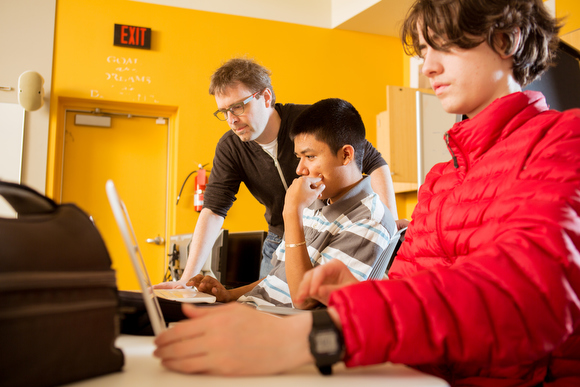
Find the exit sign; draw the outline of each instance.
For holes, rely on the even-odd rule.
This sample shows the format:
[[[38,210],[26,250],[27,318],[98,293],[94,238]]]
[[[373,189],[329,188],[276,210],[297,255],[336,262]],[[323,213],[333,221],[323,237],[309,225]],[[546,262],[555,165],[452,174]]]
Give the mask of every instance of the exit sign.
[[[146,49],[151,49],[151,28],[140,27],[121,24],[115,24],[114,29],[114,45],[117,46],[130,47]]]

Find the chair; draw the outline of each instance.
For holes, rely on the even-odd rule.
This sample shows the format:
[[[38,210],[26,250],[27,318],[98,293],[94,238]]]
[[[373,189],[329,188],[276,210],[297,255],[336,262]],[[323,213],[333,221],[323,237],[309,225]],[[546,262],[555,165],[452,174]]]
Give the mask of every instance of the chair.
[[[405,227],[397,231],[391,238],[387,247],[383,252],[376,260],[370,273],[367,280],[379,280],[383,278],[389,269],[398,250],[404,238],[407,227]]]

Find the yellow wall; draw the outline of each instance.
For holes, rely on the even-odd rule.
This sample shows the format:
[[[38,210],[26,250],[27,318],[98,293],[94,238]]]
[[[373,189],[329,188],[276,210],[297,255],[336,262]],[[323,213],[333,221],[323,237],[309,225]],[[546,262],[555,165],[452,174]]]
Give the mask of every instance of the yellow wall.
[[[176,192],[189,172],[197,168],[198,163],[211,163],[217,141],[228,128],[211,114],[216,110],[215,100],[208,93],[209,79],[213,71],[229,58],[244,55],[254,58],[272,71],[273,85],[279,102],[312,103],[322,98],[339,97],[350,101],[360,112],[366,125],[369,140],[375,143],[375,115],[386,107],[386,84],[403,84],[403,55],[398,39],[349,31],[333,30],[121,0],[58,0],[57,9],[52,97],[54,102],[65,97],[129,103],[166,105],[177,109],[176,138],[177,142],[173,156],[176,167],[170,172],[171,192]],[[244,188],[223,226],[233,231],[267,229],[263,216],[264,210]],[[170,212],[170,234],[192,233],[198,215],[192,208],[194,183],[190,178],[178,207]],[[147,50],[113,46],[114,23],[152,28],[152,50]],[[56,144],[58,103],[54,103],[51,108],[50,147]],[[50,196],[52,181],[48,180],[46,190]],[[49,162],[49,177],[53,167]]]
[[[408,192],[396,193],[396,199],[398,215],[400,219],[406,219],[411,220],[411,216],[414,209],[417,203],[417,191],[412,191]]]
[[[354,32],[326,29],[121,0],[58,0],[57,10],[52,97],[55,102],[61,97],[102,100],[126,103],[155,104],[175,107],[178,111],[175,137],[174,170],[170,171],[172,193],[178,190],[187,174],[200,163],[211,163],[215,145],[228,126],[217,121],[211,114],[215,109],[215,101],[207,92],[210,74],[224,61],[235,56],[245,55],[254,58],[273,71],[272,79],[279,102],[312,103],[325,97],[339,97],[349,100],[359,109],[367,127],[369,141],[375,142],[375,115],[386,108],[385,85],[408,85],[409,67],[398,39]],[[265,229],[264,210],[243,187],[239,197],[223,226],[233,231]],[[153,46],[151,51],[113,46],[113,27],[115,23],[149,27],[153,30]],[[179,205],[170,215],[170,233],[187,233],[193,230],[197,216],[192,207],[193,182],[189,180]],[[567,16],[564,33],[580,28],[580,3],[576,0],[556,0],[557,17]],[[396,195],[400,217],[410,217],[416,201],[416,193]],[[51,145],[54,147],[58,104],[51,105]],[[51,184],[50,180],[47,184],[48,195]]]
[[[580,29],[580,1],[576,0],[556,0],[556,17],[565,17],[565,24],[561,31],[562,35],[575,30]]]

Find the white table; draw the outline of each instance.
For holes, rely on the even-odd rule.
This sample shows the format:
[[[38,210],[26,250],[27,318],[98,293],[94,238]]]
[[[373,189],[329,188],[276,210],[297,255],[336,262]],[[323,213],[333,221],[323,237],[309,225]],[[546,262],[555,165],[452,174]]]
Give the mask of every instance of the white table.
[[[305,366],[281,375],[256,377],[224,377],[201,375],[188,375],[176,373],[168,370],[161,366],[159,360],[152,355],[154,348],[153,337],[141,336],[121,335],[117,340],[116,345],[123,350],[125,357],[125,365],[122,372],[102,376],[71,384],[68,386],[104,386],[108,387],[123,386],[155,387],[168,386],[186,386],[190,385],[218,387],[246,386],[257,387],[261,386],[272,387],[318,386],[347,387],[355,387],[364,383],[364,387],[381,386],[397,387],[402,386],[449,386],[446,382],[441,379],[425,374],[402,365],[397,365],[389,363],[377,366],[348,369],[341,363],[333,367],[333,375],[329,377],[320,375],[314,366]]]

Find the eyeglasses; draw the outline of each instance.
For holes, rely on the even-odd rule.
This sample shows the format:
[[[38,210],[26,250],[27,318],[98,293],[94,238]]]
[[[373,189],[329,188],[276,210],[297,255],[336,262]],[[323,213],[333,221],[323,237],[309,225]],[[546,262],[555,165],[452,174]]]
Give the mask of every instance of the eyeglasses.
[[[245,105],[249,103],[259,92],[256,92],[241,102],[232,105],[226,109],[221,109],[214,112],[214,116],[221,121],[226,121],[228,118],[228,112],[231,112],[234,116],[239,116],[244,113],[244,109]]]

